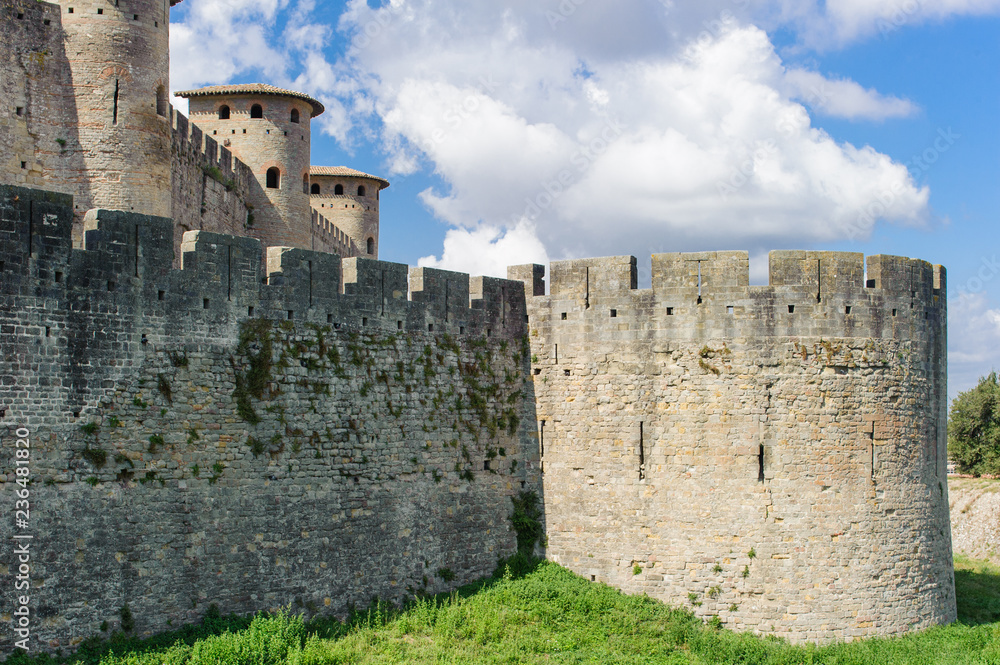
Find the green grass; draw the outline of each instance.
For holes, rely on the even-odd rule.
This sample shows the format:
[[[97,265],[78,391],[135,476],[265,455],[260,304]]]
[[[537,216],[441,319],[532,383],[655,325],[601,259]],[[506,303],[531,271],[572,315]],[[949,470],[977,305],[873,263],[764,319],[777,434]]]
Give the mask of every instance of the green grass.
[[[345,624],[326,618],[306,624],[293,615],[258,616],[252,620],[211,615],[202,625],[142,642],[118,637],[117,643],[88,643],[73,662],[113,665],[207,664],[446,663],[623,663],[781,665],[882,665],[909,664],[1000,665],[1000,569],[984,562],[956,559],[959,623],[894,638],[824,646],[794,646],[777,639],[729,632],[708,626],[683,609],[673,608],[643,596],[627,596],[605,585],[592,583],[548,561],[533,566],[517,559],[519,577],[509,574],[466,587],[449,597],[418,599],[403,612],[379,604]],[[48,659],[12,660],[7,662],[42,663]]]

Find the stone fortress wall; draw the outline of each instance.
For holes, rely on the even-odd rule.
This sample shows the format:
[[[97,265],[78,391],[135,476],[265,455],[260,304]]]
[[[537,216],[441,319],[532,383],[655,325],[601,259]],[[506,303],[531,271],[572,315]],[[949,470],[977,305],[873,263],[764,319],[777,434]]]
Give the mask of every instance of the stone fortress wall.
[[[770,254],[770,285],[750,286],[746,252],[653,255],[651,289],[636,289],[636,260],[632,257],[553,262],[549,295],[543,295],[541,266],[514,266],[508,275],[525,282],[544,488],[548,557],[589,578],[688,607],[701,616],[719,616],[727,627],[811,640],[846,639],[898,633],[956,619],[946,478],[946,289],[944,269],[921,261],[887,256],[868,256],[848,253],[775,251]]]
[[[128,603],[143,634],[195,618],[213,601],[225,611],[248,611],[287,604],[317,612],[446,586],[447,569],[462,583],[489,572],[498,556],[513,552],[508,496],[535,488],[544,498],[549,557],[584,575],[718,616],[730,627],[818,640],[894,633],[955,618],[945,477],[946,314],[944,269],[911,259],[839,253],[774,252],[769,286],[750,286],[745,252],[655,255],[652,289],[636,289],[635,258],[622,257],[553,263],[549,296],[539,266],[512,267],[511,282],[310,251],[377,257],[380,178],[314,167],[296,151],[283,182],[307,212],[292,249],[271,247],[262,176],[217,139],[161,103],[162,61],[128,72],[113,62],[166,46],[165,6],[123,0],[113,12],[96,2],[54,4],[11,0],[0,23],[0,89],[8,101],[0,120],[4,181],[62,193],[0,186],[0,437],[24,425],[34,433],[37,633],[50,648],[76,645]],[[111,50],[106,62],[80,56],[87,28],[101,33],[97,41],[134,36],[136,52]],[[115,161],[134,130],[139,137],[133,166]],[[123,126],[106,121],[116,75]],[[10,456],[0,463],[1,490],[16,479]],[[135,214],[161,211],[165,199],[173,219]],[[106,140],[116,143],[106,155],[93,147]],[[74,80],[74,66],[94,75]]]
[[[171,220],[103,210],[87,214],[84,249],[71,248],[72,200],[65,195],[0,185],[0,438],[7,453],[0,462],[0,495],[12,497],[17,477],[11,443],[18,427],[30,429],[33,643],[47,650],[69,648],[119,622],[121,608],[128,605],[141,635],[194,621],[216,602],[223,612],[248,612],[291,605],[297,612],[343,612],[377,597],[397,602],[407,595],[445,590],[491,573],[498,559],[515,551],[510,495],[539,488],[521,283],[376,261],[295,249],[271,248],[263,266],[259,241],[197,230],[184,235],[181,270],[174,269]],[[12,621],[14,583],[4,585],[2,622]],[[2,521],[0,538],[11,543],[13,522]],[[2,630],[0,646],[12,648],[12,630]],[[12,575],[8,562],[0,562],[3,577]]]

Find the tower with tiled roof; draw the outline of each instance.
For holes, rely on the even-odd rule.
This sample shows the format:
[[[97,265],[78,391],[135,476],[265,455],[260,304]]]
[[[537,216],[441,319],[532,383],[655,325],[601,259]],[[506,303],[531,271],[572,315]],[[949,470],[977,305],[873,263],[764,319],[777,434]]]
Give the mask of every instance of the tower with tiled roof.
[[[310,207],[310,121],[325,110],[321,103],[304,94],[264,84],[217,85],[175,94],[189,99],[190,120],[251,169],[258,181],[250,194],[252,216],[248,231],[266,246],[285,246],[307,248],[312,247],[312,227]]]
[[[310,202],[313,209],[351,239],[361,255],[377,259],[379,243],[379,217],[380,191],[388,187],[390,183],[385,179],[343,166],[330,167],[312,166],[310,170]]]

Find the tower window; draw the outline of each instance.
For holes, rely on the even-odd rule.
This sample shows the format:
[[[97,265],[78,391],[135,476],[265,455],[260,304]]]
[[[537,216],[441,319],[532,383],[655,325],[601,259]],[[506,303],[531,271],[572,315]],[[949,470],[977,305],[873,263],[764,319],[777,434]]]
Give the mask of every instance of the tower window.
[[[280,187],[280,170],[276,167],[270,167],[266,173],[266,188],[279,189]]]
[[[320,194],[320,185],[316,183],[315,183],[311,185],[311,194]]]
[[[157,115],[165,117],[167,116],[167,107],[168,107],[166,90],[164,86],[160,85],[157,89],[156,96],[156,103]]]
[[[367,240],[367,254],[374,255],[374,249],[375,245],[374,240],[371,236]]]
[[[251,106],[250,115],[251,119],[259,119],[263,118],[262,106],[258,104],[255,104]]]
[[[230,119],[230,108],[228,105],[224,105],[219,108],[218,113],[218,118],[221,120],[226,120]]]
[[[309,178],[308,174],[304,174],[302,180],[302,187],[303,193],[308,194],[310,193]]]
[[[335,195],[343,195],[344,193],[344,188],[342,184],[337,184],[335,187],[335,192],[334,190]]]
[[[298,124],[300,121],[300,114],[298,109],[292,108],[290,116],[290,122]]]
[[[363,186],[359,186],[357,192],[358,196],[365,196],[365,187]]]

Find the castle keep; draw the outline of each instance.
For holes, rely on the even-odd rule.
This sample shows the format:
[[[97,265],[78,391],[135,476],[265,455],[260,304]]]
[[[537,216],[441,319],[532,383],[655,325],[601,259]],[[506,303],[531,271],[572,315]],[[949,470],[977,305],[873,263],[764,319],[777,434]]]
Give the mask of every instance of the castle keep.
[[[262,84],[209,87],[177,93],[190,99],[190,120],[169,105],[169,8],[165,0],[62,0],[58,3],[12,0],[3,5],[0,89],[9,106],[0,120],[0,146],[7,158],[1,168],[6,182],[67,193],[74,197],[74,247],[82,246],[83,215],[93,208],[118,209],[174,219],[174,250],[179,255],[183,232],[200,230],[258,238],[264,247],[285,246],[377,259],[379,191],[390,185],[386,180],[348,168],[311,166],[310,121],[325,111],[321,103],[301,93]]]
[[[32,535],[30,606],[33,647],[69,649],[119,623],[127,605],[141,635],[200,619],[213,602],[225,613],[281,608],[315,614],[449,589],[487,574],[517,547],[510,523],[511,497],[532,490],[542,499],[546,537],[538,552],[590,579],[665,600],[735,629],[820,641],[892,634],[951,621],[956,615],[946,481],[946,274],[942,267],[907,258],[824,252],[772,251],[768,286],[750,286],[746,252],[654,255],[651,288],[639,290],[633,256],[553,262],[547,279],[542,265],[514,266],[503,280],[379,261],[378,204],[387,180],[349,168],[312,166],[309,151],[310,122],[323,106],[304,94],[259,84],[189,90],[191,121],[166,104],[167,6],[143,0],[13,2],[3,6],[0,144],[6,152],[0,207],[0,494],[12,498],[18,476],[13,443],[19,427],[30,431],[31,516],[25,528],[0,520],[0,539]],[[13,646],[14,563],[4,559],[0,646]]]

